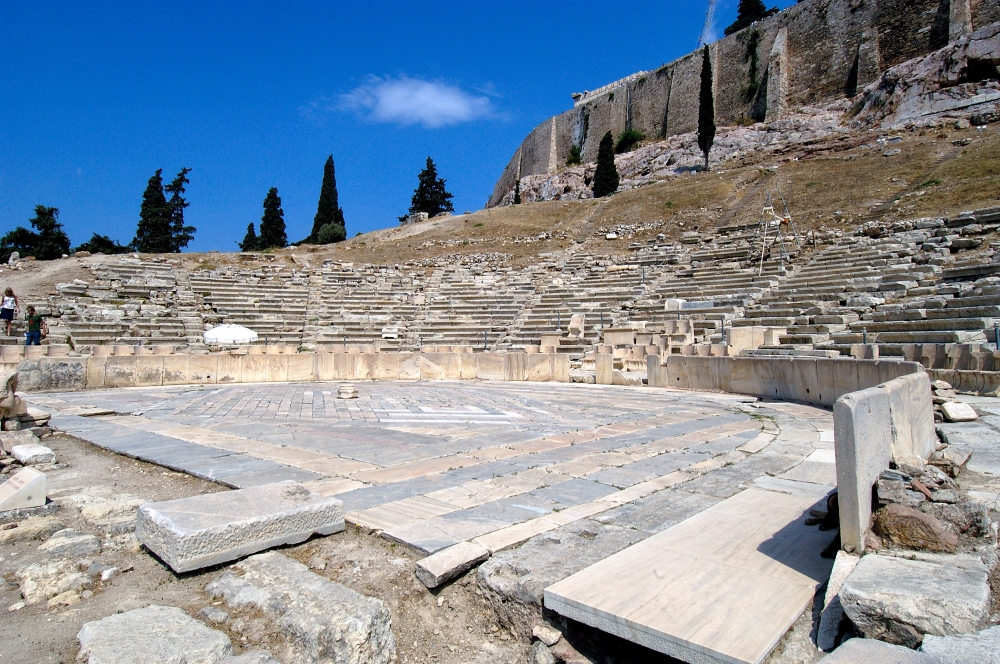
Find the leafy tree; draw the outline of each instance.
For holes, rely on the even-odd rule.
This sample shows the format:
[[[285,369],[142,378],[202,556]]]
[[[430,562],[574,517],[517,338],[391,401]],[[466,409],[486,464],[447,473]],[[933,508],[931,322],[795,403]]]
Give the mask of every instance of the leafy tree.
[[[318,241],[318,235],[321,228],[328,224],[336,224],[346,231],[343,210],[339,207],[334,162],[331,154],[325,163],[324,172],[317,212],[314,218],[314,222],[311,234],[305,241],[314,243]]]
[[[716,130],[714,104],[713,75],[709,47],[705,45],[703,51],[703,61],[701,73],[701,82],[699,104],[698,139],[698,143],[705,156],[705,169],[709,170],[709,153],[714,141]]]
[[[281,248],[288,245],[281,201],[277,193],[277,188],[271,187],[263,203],[264,213],[261,220],[258,249]]]
[[[167,206],[170,223],[170,253],[177,253],[188,245],[193,238],[197,228],[191,226],[186,226],[184,222],[184,209],[190,205],[183,196],[185,189],[185,185],[189,183],[187,175],[192,169],[183,167],[171,184],[164,187],[165,192],[171,194]]]
[[[595,199],[612,194],[617,191],[620,182],[620,178],[614,160],[614,140],[609,130],[600,141],[592,189]]]
[[[518,205],[522,203],[520,192],[520,180],[518,179],[515,184],[513,203],[514,205]]]
[[[569,151],[569,155],[566,164],[569,165],[574,165],[582,163],[582,151],[580,146],[576,145],[571,145]]]
[[[318,244],[330,244],[340,242],[345,240],[346,234],[343,227],[333,222],[322,227],[318,234],[317,240]]]
[[[48,260],[57,259],[71,251],[69,239],[58,220],[59,208],[35,205],[35,217],[29,220],[35,231],[19,226],[0,238],[0,258],[5,263],[12,252],[16,251],[23,256],[33,256],[39,260]]]
[[[772,15],[777,14],[779,10],[776,8],[767,9],[761,0],[739,0],[737,17],[736,21],[726,28],[723,33],[727,36],[745,28],[755,22]]]
[[[140,210],[140,219],[132,245],[135,250],[144,253],[170,253],[172,248],[171,237],[171,220],[170,209],[164,194],[162,176],[162,169],[158,169],[149,180],[143,198]]]
[[[248,225],[246,234],[242,242],[237,244],[242,251],[247,252],[257,251],[259,248],[259,240],[255,230],[254,222],[248,223]]]
[[[119,242],[112,240],[109,236],[101,235],[95,232],[92,236],[90,240],[77,246],[74,251],[78,252],[85,251],[95,254],[103,254],[110,255],[127,253],[132,250],[129,246],[120,244]]]
[[[436,167],[432,159],[428,156],[425,167],[418,176],[418,187],[414,190],[408,214],[414,214],[420,212],[426,212],[432,218],[444,212],[453,212],[453,205],[450,199],[454,196],[446,190],[446,181],[438,176]],[[405,216],[399,219],[405,220]]]

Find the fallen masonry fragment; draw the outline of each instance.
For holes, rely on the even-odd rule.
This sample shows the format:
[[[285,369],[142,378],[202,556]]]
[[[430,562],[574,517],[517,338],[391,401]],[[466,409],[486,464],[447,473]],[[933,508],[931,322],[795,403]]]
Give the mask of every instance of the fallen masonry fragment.
[[[162,664],[214,664],[233,654],[231,642],[225,634],[210,628],[175,607],[151,605],[144,608],[109,616],[97,621],[85,623],[77,636],[80,646],[79,659],[89,664],[148,664],[153,661]]]
[[[314,493],[292,480],[250,488],[140,505],[136,526],[136,537],[176,572],[185,572],[233,560],[279,545],[300,543],[315,534],[327,535],[342,531],[345,527],[343,507],[339,500]]]
[[[286,661],[303,662],[334,662],[338,664],[388,664],[396,660],[396,647],[389,610],[380,600],[362,595],[340,584],[328,580],[310,571],[307,567],[276,552],[269,552],[253,556],[237,564],[205,588],[214,597],[222,597],[231,608],[252,608],[262,611],[280,630],[286,639],[289,652]]]
[[[909,647],[917,647],[926,634],[942,636],[975,632],[982,627],[989,614],[990,598],[987,569],[978,557],[965,555],[913,554],[920,559],[913,560],[885,555],[864,556],[844,583],[839,594],[844,611],[862,635]]]
[[[469,542],[460,542],[423,559],[416,563],[416,576],[427,588],[434,588],[460,575],[479,564],[488,559],[490,555],[489,549],[477,544]]]
[[[946,664],[948,660],[943,660],[931,655],[918,652],[901,646],[889,644],[875,639],[854,638],[848,641],[831,654],[820,660],[822,664]]]

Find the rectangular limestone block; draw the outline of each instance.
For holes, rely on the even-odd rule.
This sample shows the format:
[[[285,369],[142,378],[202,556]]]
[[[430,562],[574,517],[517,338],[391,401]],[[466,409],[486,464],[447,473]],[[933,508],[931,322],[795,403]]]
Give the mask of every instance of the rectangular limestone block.
[[[292,480],[238,490],[208,494],[157,503],[147,503],[140,506],[136,526],[136,537],[175,571],[181,573],[233,560],[277,546],[302,542],[314,534],[327,535],[344,530],[344,515],[342,503],[337,499],[312,492]]]
[[[870,525],[872,488],[881,472],[889,467],[892,456],[892,423],[889,394],[886,390],[876,387],[844,394],[834,403],[834,437],[842,547],[845,551],[863,553],[865,534]]]
[[[12,476],[0,486],[0,512],[18,509],[42,506],[46,500],[46,482],[44,474],[31,468],[24,468]]]
[[[463,541],[458,543],[420,560],[416,564],[416,576],[427,587],[433,589],[452,579],[457,577],[490,557],[490,550],[478,544]]]

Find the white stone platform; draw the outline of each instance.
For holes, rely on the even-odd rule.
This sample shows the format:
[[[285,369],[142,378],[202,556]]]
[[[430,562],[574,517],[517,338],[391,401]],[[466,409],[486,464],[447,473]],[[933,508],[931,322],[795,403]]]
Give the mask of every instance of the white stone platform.
[[[760,663],[813,600],[816,588],[828,578],[832,561],[820,557],[820,551],[830,542],[830,534],[804,524],[811,508],[825,509],[825,498],[831,487],[789,480],[768,479],[686,520],[545,589],[545,606],[565,616],[694,664],[721,662],[747,664]]]

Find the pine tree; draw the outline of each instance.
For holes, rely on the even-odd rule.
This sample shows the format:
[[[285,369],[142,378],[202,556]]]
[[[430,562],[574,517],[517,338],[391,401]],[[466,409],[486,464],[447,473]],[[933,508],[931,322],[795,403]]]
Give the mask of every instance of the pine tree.
[[[727,36],[745,28],[755,22],[779,12],[777,8],[766,9],[762,0],[739,0],[737,17],[736,21],[725,29],[723,33]]]
[[[277,193],[277,188],[271,187],[263,203],[264,211],[261,221],[259,242],[258,247],[261,249],[282,248],[288,245],[284,220],[281,205],[281,200]]]
[[[164,187],[164,191],[172,195],[166,205],[170,222],[169,226],[170,236],[170,253],[177,253],[188,245],[193,238],[197,228],[190,226],[186,226],[184,222],[184,209],[190,205],[183,196],[186,184],[190,182],[187,175],[192,169],[183,167],[171,184]]]
[[[614,160],[614,138],[609,130],[600,141],[592,189],[595,199],[606,196],[616,192],[621,181]]]
[[[140,212],[140,220],[137,226],[136,235],[132,243],[135,250],[144,253],[168,253],[172,251],[171,214],[164,193],[162,179],[162,169],[158,169],[149,180],[143,196]]]
[[[255,230],[254,222],[248,223],[248,225],[246,234],[242,242],[237,244],[243,252],[251,252],[259,250],[259,240]]]
[[[16,251],[22,256],[33,256],[39,260],[54,260],[70,252],[70,241],[58,220],[59,208],[35,205],[35,217],[29,220],[35,231],[19,226],[0,238],[0,255],[5,263],[12,252]]]
[[[418,176],[418,187],[414,190],[409,211],[410,215],[424,211],[432,218],[444,212],[453,212],[453,205],[450,200],[454,196],[446,190],[446,181],[439,177],[433,160],[428,156],[425,167]],[[406,218],[401,216],[401,220]]]
[[[713,76],[709,47],[705,45],[703,51],[703,61],[701,73],[701,82],[699,104],[698,139],[698,143],[705,156],[705,169],[709,170],[709,153],[714,142],[716,131],[714,103]]]
[[[324,172],[317,212],[315,216],[312,230],[306,242],[317,243],[319,231],[323,226],[332,223],[338,225],[346,230],[343,212],[339,205],[334,162],[331,154],[325,163]]]
[[[35,205],[35,217],[30,220],[31,225],[38,231],[38,243],[35,255],[38,260],[51,260],[60,258],[64,254],[69,255],[70,245],[69,239],[58,219],[59,212],[58,208]]]

